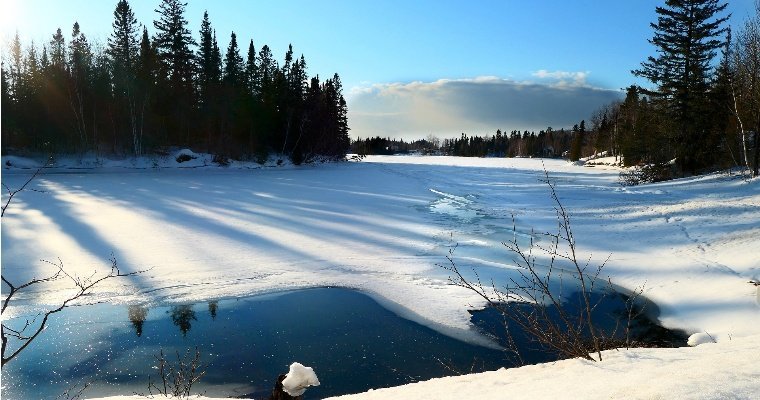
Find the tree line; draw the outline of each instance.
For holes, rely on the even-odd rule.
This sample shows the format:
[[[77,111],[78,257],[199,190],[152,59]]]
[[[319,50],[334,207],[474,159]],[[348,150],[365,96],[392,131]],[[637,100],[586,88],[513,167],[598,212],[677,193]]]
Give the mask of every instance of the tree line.
[[[111,32],[106,44],[91,43],[75,22],[68,43],[59,27],[48,44],[23,46],[17,33],[2,64],[2,150],[55,153],[141,155],[174,147],[186,147],[214,154],[218,160],[250,158],[264,161],[271,152],[289,156],[296,164],[318,156],[343,158],[349,147],[347,107],[338,73],[322,82],[318,76],[308,78],[305,56],[296,57],[290,45],[280,65],[266,44],[257,51],[251,39],[244,59],[236,34],[232,31],[229,45],[224,53],[218,46],[217,34],[205,12],[197,43],[184,16],[186,3],[176,0],[162,0],[159,5],[152,35],[136,19],[128,1],[120,0],[115,7]]]
[[[509,133],[498,130],[490,136],[469,135],[465,133],[461,133],[460,137],[441,139],[431,135],[424,139],[406,142],[402,139],[396,139],[376,137],[364,139],[360,138],[352,142],[351,151],[361,155],[376,154],[385,155],[414,152],[424,154],[435,154],[465,157],[566,157],[578,159],[582,151],[586,153],[595,153],[589,146],[601,146],[601,138],[597,138],[596,132],[586,132],[585,120],[577,124],[570,130],[563,129],[555,130],[550,127],[538,132],[525,130],[521,132],[515,129]]]

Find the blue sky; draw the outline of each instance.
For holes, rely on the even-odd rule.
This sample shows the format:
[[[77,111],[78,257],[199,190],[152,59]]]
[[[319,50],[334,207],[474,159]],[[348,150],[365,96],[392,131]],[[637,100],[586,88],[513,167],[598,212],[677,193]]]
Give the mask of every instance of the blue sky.
[[[477,91],[469,90],[476,87],[491,95],[504,89],[498,96],[483,98],[510,103],[520,99],[504,97],[503,93],[514,92],[515,85],[541,85],[569,90],[580,87],[616,91],[633,83],[644,84],[629,73],[654,50],[646,41],[652,34],[649,23],[655,20],[655,7],[665,2],[660,0],[550,0],[414,1],[406,0],[252,1],[188,0],[186,17],[196,38],[204,10],[208,11],[222,48],[226,48],[230,32],[234,30],[243,48],[252,38],[257,49],[267,43],[280,61],[291,42],[296,53],[305,55],[310,74],[328,77],[337,71],[341,76],[349,103],[352,136],[383,136],[418,137],[426,132],[448,137],[462,131],[481,134],[500,129],[538,129],[554,123],[554,128],[571,125],[570,115],[560,115],[563,107],[555,104],[545,110],[545,124],[538,120],[522,121],[505,111],[505,117],[457,122],[450,110],[462,110],[460,97],[453,88],[468,87],[469,105]],[[17,29],[24,41],[47,42],[58,26],[68,36],[74,21],[78,21],[83,32],[92,40],[104,42],[111,30],[112,14],[117,1],[99,0],[1,0],[0,18],[4,47]],[[131,0],[137,19],[151,30],[159,0]],[[732,0],[729,6],[734,27],[754,11],[753,0]],[[446,123],[428,124],[421,120],[413,127],[390,117],[406,114],[403,120],[415,119],[420,111],[428,119],[444,119]],[[582,100],[591,103],[608,100],[610,93],[585,90]],[[569,106],[567,113],[578,113],[575,119],[589,118],[583,111]],[[410,107],[421,102],[425,106],[410,114]],[[570,99],[566,106],[578,105],[573,96],[560,96]],[[490,114],[498,114],[499,104],[491,105],[496,109]],[[394,102],[406,109],[393,109]],[[446,88],[446,95],[441,95],[440,88]],[[393,123],[393,127],[383,126],[384,122]],[[449,111],[435,111],[442,106]],[[530,90],[536,95],[544,91]]]

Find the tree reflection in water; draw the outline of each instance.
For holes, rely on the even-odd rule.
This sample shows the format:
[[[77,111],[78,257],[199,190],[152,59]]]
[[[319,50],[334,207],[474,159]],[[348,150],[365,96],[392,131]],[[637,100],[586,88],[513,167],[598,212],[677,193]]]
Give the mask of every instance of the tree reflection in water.
[[[218,301],[210,301],[208,304],[208,308],[211,316],[213,320],[215,320],[217,315]]]
[[[128,305],[128,315],[131,322],[136,331],[137,336],[140,337],[142,334],[143,329],[143,325],[146,319],[148,311],[148,308],[141,305]]]
[[[170,312],[172,320],[174,325],[178,326],[184,337],[191,328],[191,321],[197,320],[195,313],[196,312],[192,309],[192,305],[181,305],[177,306],[172,306]]]

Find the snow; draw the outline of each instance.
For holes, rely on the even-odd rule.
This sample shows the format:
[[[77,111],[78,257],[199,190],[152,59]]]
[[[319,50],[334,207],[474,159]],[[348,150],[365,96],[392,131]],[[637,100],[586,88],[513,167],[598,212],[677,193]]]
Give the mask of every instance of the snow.
[[[757,399],[760,394],[760,364],[757,356],[760,343],[760,335],[716,344],[707,344],[694,348],[614,350],[603,352],[603,361],[598,362],[576,359],[461,376],[436,379],[354,395],[334,397],[333,400],[373,400],[422,398],[444,400],[454,400],[470,398],[501,399],[559,399],[563,398],[598,399]]]
[[[315,373],[311,367],[306,367],[297,362],[293,362],[290,366],[285,378],[282,382],[283,390],[291,396],[295,397],[303,395],[308,387],[313,386],[319,386],[320,383]]]
[[[479,387],[475,393],[539,393],[571,393],[568,385],[587,375],[600,379],[607,397],[624,397],[638,384],[643,397],[741,396],[751,389],[760,394],[757,349],[760,344],[760,288],[747,282],[760,281],[760,180],[747,181],[723,173],[625,188],[616,183],[620,169],[610,166],[583,167],[560,160],[391,156],[371,156],[361,162],[277,167],[277,157],[264,164],[233,162],[227,167],[216,166],[209,155],[192,153],[196,158],[177,164],[177,151],[162,157],[117,160],[61,158],[30,185],[33,190],[15,196],[2,221],[2,273],[14,283],[51,273],[50,265],[39,261],[61,259],[68,271],[89,277],[96,269],[104,273],[112,253],[123,272],[150,269],[145,273],[119,281],[109,281],[87,302],[142,303],[179,303],[228,298],[317,286],[341,286],[364,291],[398,314],[456,338],[486,345],[493,345],[471,328],[467,310],[484,305],[476,295],[447,283],[448,274],[439,266],[452,248],[455,262],[464,272],[475,268],[484,279],[504,280],[514,273],[511,256],[501,243],[512,238],[512,216],[520,237],[529,238],[533,232],[552,232],[557,226],[547,184],[540,182],[546,169],[570,215],[581,258],[595,265],[610,257],[603,272],[618,286],[632,290],[643,287],[645,296],[659,305],[659,321],[667,327],[708,335],[717,342],[684,349],[643,349],[613,352],[600,365],[574,360],[420,384],[428,388],[446,382],[447,392]],[[27,295],[7,309],[4,317],[28,313],[42,304],[52,304],[66,295],[65,281],[56,281],[51,291]],[[22,185],[39,161],[3,156],[2,182],[12,188]],[[679,387],[683,396],[659,395],[666,384]],[[651,381],[664,376],[670,377],[654,387]],[[741,379],[754,376],[753,384]]]
[[[698,346],[702,344],[709,343],[714,343],[715,339],[709,334],[705,332],[699,332],[691,335],[688,339],[687,344],[690,346]]]

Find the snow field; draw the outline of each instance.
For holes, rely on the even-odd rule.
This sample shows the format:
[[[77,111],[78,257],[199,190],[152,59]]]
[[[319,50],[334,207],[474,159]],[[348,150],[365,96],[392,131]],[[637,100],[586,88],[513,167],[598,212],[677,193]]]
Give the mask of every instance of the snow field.
[[[122,271],[151,270],[118,282],[113,280],[86,301],[177,303],[243,296],[304,287],[341,286],[363,290],[399,314],[457,338],[488,345],[487,341],[470,328],[468,309],[482,306],[482,301],[467,291],[447,284],[447,273],[440,266],[451,248],[460,270],[474,268],[498,281],[512,273],[512,258],[500,243],[511,239],[513,215],[520,238],[556,229],[554,210],[546,184],[541,182],[545,167],[572,219],[572,227],[582,258],[596,265],[609,257],[603,274],[630,291],[643,286],[645,295],[659,306],[659,319],[666,327],[684,329],[701,344],[705,334],[718,342],[685,349],[641,349],[609,353],[602,364],[574,360],[477,375],[416,384],[384,397],[377,391],[361,395],[370,398],[415,397],[415,387],[435,393],[433,386],[443,387],[450,396],[422,396],[432,398],[461,398],[462,393],[535,394],[535,399],[570,393],[582,376],[598,377],[600,383],[574,397],[627,397],[638,381],[641,397],[748,398],[760,391],[757,350],[760,345],[760,290],[747,282],[760,280],[760,184],[718,174],[635,187],[617,185],[618,168],[608,166],[584,167],[558,160],[377,156],[363,162],[249,170],[257,165],[240,164],[225,168],[199,163],[193,168],[172,165],[168,158],[161,167],[135,171],[150,161],[103,163],[91,170],[73,170],[63,164],[33,181],[34,190],[17,195],[2,221],[2,274],[17,282],[49,274],[52,267],[38,260],[62,261],[68,270],[85,277],[107,266],[112,252]],[[7,311],[12,315],[26,314],[43,304],[53,304],[67,293],[62,280],[50,291],[29,294]],[[20,186],[31,173],[29,160],[3,158],[2,182],[12,188]]]

